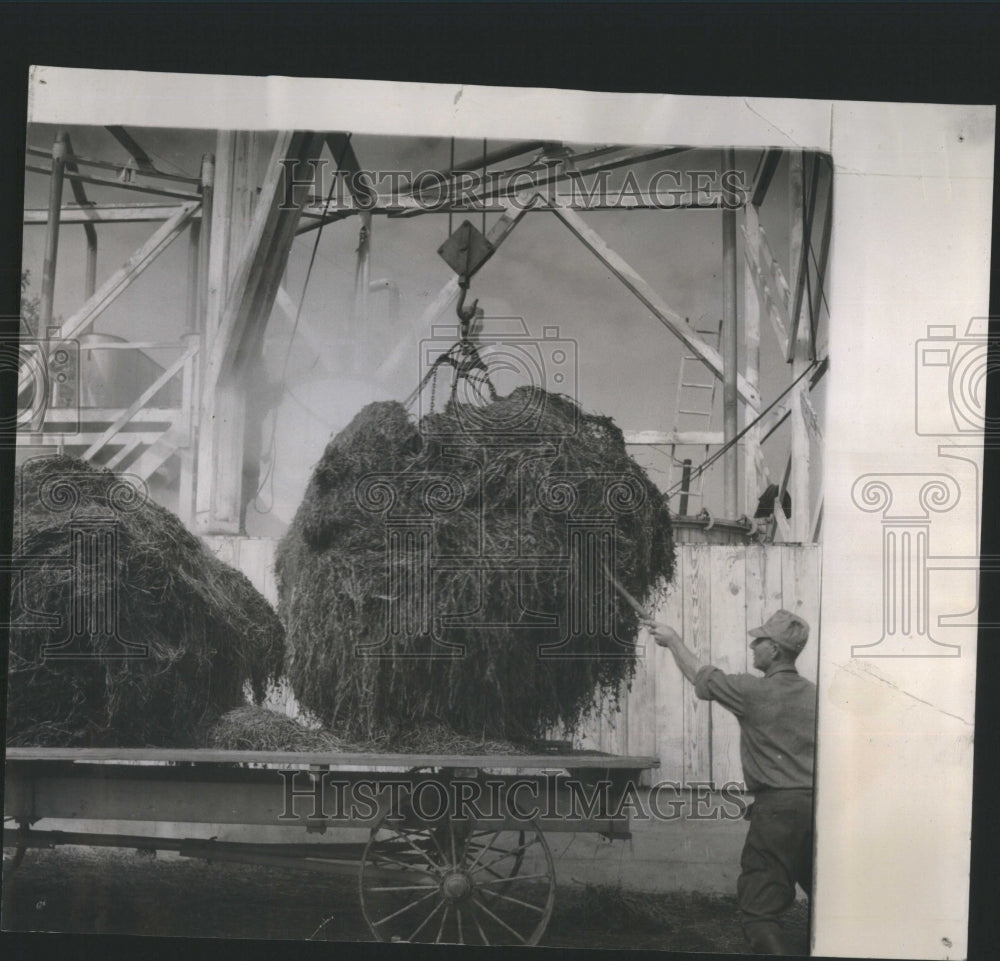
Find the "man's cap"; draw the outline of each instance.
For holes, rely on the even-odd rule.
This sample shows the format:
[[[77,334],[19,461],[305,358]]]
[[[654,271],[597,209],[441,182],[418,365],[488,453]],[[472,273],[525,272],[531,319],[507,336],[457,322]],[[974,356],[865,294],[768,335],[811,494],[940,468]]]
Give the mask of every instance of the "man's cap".
[[[794,654],[798,654],[804,647],[807,641],[809,633],[809,626],[804,619],[784,609],[780,609],[770,616],[762,626],[748,631],[749,635],[756,639],[766,638],[771,640],[781,648]]]

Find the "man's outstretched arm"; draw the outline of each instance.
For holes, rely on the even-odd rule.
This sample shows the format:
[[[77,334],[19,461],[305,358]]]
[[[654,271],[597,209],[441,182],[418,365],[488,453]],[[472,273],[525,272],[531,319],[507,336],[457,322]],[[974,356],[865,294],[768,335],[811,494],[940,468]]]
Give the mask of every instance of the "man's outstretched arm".
[[[684,644],[683,640],[675,630],[665,623],[650,620],[645,622],[657,644],[670,650],[681,672],[690,682],[694,683],[697,673],[706,665]]]

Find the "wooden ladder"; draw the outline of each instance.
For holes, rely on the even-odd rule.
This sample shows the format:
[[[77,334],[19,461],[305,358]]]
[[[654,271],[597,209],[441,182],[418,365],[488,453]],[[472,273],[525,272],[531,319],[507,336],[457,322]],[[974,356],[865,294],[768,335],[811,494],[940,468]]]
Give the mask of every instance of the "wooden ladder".
[[[719,381],[699,357],[691,353],[684,353],[681,357],[677,386],[673,432],[677,434],[694,431],[707,432],[711,431],[715,414],[715,403]],[[686,460],[692,452],[700,451],[702,460],[708,456],[710,448],[706,445],[695,448],[690,445],[672,444],[670,448],[671,466],[671,488],[677,487],[682,483]],[[687,492],[678,494],[679,514],[694,514],[688,505],[691,499],[702,500],[704,475],[700,474],[693,479]],[[717,350],[721,342],[722,319],[714,329],[697,328],[696,332],[708,344]]]

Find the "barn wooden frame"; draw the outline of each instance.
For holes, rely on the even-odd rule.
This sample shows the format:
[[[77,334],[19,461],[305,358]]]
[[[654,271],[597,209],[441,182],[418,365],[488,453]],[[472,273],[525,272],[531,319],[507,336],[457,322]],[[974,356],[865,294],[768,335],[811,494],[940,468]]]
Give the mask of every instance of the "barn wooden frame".
[[[180,464],[180,514],[186,525],[204,535],[240,534],[244,488],[246,411],[266,327],[276,304],[287,315],[293,308],[281,282],[293,238],[328,223],[355,217],[360,223],[354,325],[365,322],[369,294],[372,221],[469,210],[447,202],[428,210],[411,195],[366,206],[356,193],[326,202],[297,184],[286,197],[282,162],[310,163],[327,151],[345,174],[362,170],[347,132],[280,131],[262,184],[253,183],[253,134],[246,131],[219,131],[214,155],[204,157],[198,179],[159,170],[131,133],[120,126],[106,128],[131,156],[127,164],[75,156],[68,133],[59,132],[51,149],[29,146],[27,170],[50,175],[49,207],[25,212],[24,224],[45,226],[39,333],[51,359],[57,341],[79,337],[183,232],[188,235],[187,328],[178,345],[178,358],[126,409],[81,411],[80,434],[69,437],[60,428],[70,418],[56,406],[46,411],[42,427],[18,438],[27,445],[81,444],[84,458],[113,448],[109,464],[147,479],[175,454]],[[527,140],[444,171],[445,176],[519,160],[480,194],[484,211],[500,215],[487,233],[494,253],[527,214],[552,213],[723,385],[723,432],[625,431],[631,444],[724,446],[724,519],[751,517],[763,487],[771,481],[760,447],[786,419],[791,425],[790,458],[780,485],[795,505],[790,519],[774,511],[775,540],[805,544],[819,539],[823,496],[811,502],[811,444],[822,436],[808,394],[827,370],[828,361],[816,336],[830,248],[832,177],[825,197],[817,197],[822,156],[793,150],[789,166],[790,263],[783,269],[759,220],[759,212],[783,151],[764,149],[753,181],[735,206],[717,190],[690,191],[671,200],[672,209],[701,209],[722,220],[723,317],[721,350],[715,349],[583,219],[581,211],[600,209],[606,199],[559,192],[571,178],[632,166],[685,148],[601,146],[575,155],[560,144]],[[87,248],[84,303],[56,328],[52,326],[52,308],[61,226],[83,225]],[[97,289],[98,226],[139,222],[157,225],[150,237]],[[779,401],[765,406],[759,394],[761,320],[765,317],[789,366],[791,386]],[[87,184],[131,190],[158,198],[156,202],[102,204],[89,201]],[[417,325],[424,330],[452,307],[460,294],[457,278],[450,279],[423,313]],[[745,258],[742,266],[744,363],[738,363],[737,218],[741,211]],[[159,410],[148,405],[159,390],[180,372],[183,380],[181,408]],[[542,158],[544,173],[514,196],[516,175]],[[640,191],[630,196],[629,207],[664,209],[660,199]],[[735,150],[716,151],[723,170],[735,165]],[[18,385],[22,401],[31,377],[23,370]],[[61,201],[66,180],[75,203]],[[155,345],[132,343],[119,346],[139,349]]]

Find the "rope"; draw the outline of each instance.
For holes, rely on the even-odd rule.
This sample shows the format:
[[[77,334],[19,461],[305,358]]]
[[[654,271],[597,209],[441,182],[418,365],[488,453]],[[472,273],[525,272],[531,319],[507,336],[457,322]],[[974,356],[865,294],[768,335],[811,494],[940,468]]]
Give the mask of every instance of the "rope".
[[[689,482],[694,480],[703,473],[716,461],[746,435],[751,429],[759,424],[762,419],[810,373],[818,366],[818,362],[814,360],[795,380],[749,423],[730,440],[720,447],[717,451],[696,467],[692,467]],[[668,490],[665,496],[669,498],[680,491],[684,481],[682,481]]]

